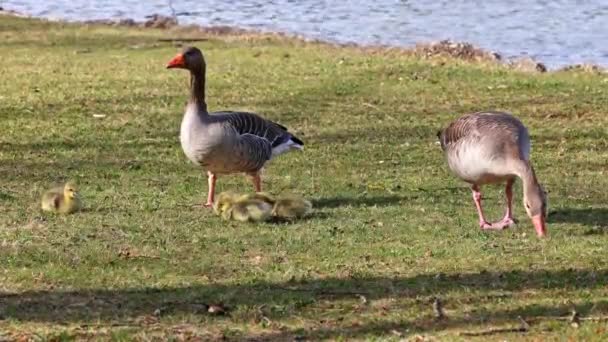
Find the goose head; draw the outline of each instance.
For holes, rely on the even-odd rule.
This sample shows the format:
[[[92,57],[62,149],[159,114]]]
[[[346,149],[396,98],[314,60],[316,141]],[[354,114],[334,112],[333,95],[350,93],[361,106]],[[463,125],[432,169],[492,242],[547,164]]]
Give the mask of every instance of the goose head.
[[[538,236],[546,236],[546,226],[545,222],[547,214],[547,195],[542,186],[538,185],[538,186],[527,189],[524,192],[524,206],[526,211],[528,215],[531,219],[535,227]]]
[[[167,68],[177,68],[186,69],[192,71],[198,71],[204,69],[205,65],[205,61],[202,53],[200,49],[190,46],[192,47],[186,47],[182,52],[178,54],[167,64]]]

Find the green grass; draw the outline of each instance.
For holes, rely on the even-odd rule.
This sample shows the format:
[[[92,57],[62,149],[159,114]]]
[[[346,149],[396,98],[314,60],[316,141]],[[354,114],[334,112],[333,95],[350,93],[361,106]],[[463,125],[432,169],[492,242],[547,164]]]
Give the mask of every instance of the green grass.
[[[520,326],[519,316],[531,323],[529,333],[497,333],[478,340],[550,339],[606,340],[606,322],[583,321],[579,329],[555,318],[566,317],[573,307],[584,317],[608,316],[608,233],[607,124],[608,76],[583,73],[522,74],[503,67],[445,59],[424,60],[394,52],[372,52],[280,38],[215,36],[199,44],[208,59],[208,101],[210,109],[252,110],[292,128],[307,144],[304,153],[290,153],[272,162],[265,172],[264,185],[273,194],[292,192],[311,198],[316,208],[310,218],[290,224],[240,224],[223,222],[209,211],[190,207],[206,198],[206,176],[187,161],[179,146],[178,130],[187,94],[187,73],[163,68],[179,49],[157,39],[178,34],[166,31],[72,25],[0,16],[0,338],[137,340],[162,339],[269,339],[396,340],[421,336],[447,340],[471,340],[460,332]],[[533,162],[550,196],[549,239],[538,240],[521,204],[521,186],[517,185],[515,213],[520,220],[518,228],[490,234],[479,231],[469,188],[449,174],[435,136],[438,129],[465,112],[488,109],[514,111],[529,127],[533,140]],[[79,182],[87,209],[71,216],[44,215],[39,209],[39,196],[46,188],[70,178]],[[504,203],[502,187],[486,187],[486,206],[492,218],[499,219]],[[251,191],[249,180],[239,175],[219,178],[219,190]],[[222,302],[230,307],[230,316],[210,316],[203,305]],[[431,304],[436,296],[444,302],[447,320],[435,321]]]

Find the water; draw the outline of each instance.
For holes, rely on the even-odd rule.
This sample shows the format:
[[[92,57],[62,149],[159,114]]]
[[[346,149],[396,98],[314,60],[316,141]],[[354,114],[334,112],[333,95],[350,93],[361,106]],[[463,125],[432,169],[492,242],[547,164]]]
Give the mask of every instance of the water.
[[[60,0],[50,1],[28,0],[0,0],[0,5],[8,9],[36,16],[58,19],[77,20],[130,18],[143,21],[146,15],[157,13],[171,16],[170,1],[182,24],[226,25],[297,34],[312,38],[342,43],[381,44],[408,47],[416,43],[449,39],[469,42],[486,49],[499,52],[508,57],[528,55],[553,67],[586,62],[608,66],[608,1],[602,0],[575,1],[569,0],[463,0],[459,1],[395,0],[352,0],[332,1],[310,0],[245,0],[230,2],[223,0],[98,0]],[[180,12],[190,12],[190,15],[180,15]]]

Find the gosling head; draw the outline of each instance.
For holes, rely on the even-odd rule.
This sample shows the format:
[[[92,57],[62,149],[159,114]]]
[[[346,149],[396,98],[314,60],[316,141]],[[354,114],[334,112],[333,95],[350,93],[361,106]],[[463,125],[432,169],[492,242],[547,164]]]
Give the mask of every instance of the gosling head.
[[[77,197],[78,197],[78,191],[76,186],[73,182],[69,182],[65,184],[64,189],[64,196],[69,199],[73,199]]]
[[[221,216],[232,208],[235,202],[237,195],[231,192],[223,192],[218,195],[214,204],[214,210],[216,214]]]

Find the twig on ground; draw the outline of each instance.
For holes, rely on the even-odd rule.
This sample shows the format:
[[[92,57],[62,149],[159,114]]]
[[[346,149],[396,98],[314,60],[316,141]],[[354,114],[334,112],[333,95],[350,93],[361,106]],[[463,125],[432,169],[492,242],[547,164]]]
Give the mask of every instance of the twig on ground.
[[[519,321],[520,319],[521,327],[526,329],[526,331],[528,331],[530,327],[527,321],[525,320],[520,316],[518,316]]]
[[[572,323],[579,323],[584,321],[599,322],[608,322],[608,316],[595,316],[581,317],[579,313],[573,310],[570,315],[566,316],[557,316],[559,317],[551,316],[540,316],[528,317],[527,320],[528,322],[551,321],[566,321]]]
[[[96,329],[112,327],[112,328],[121,327],[135,327],[139,326],[139,324],[128,322],[123,323],[113,322],[114,323],[102,324],[81,324],[75,328],[76,330],[87,329]]]
[[[520,332],[528,332],[527,328],[521,327],[517,327],[519,328],[496,328],[490,329],[474,332],[461,332],[457,334],[460,336],[484,336],[503,333]]]
[[[570,318],[569,316],[571,326],[575,328],[578,328],[580,325],[580,317],[577,311],[573,307],[571,314]]]
[[[363,106],[369,107],[376,110],[380,111],[381,109],[377,106],[374,105],[370,103],[365,102],[361,104],[365,105]]]
[[[520,316],[518,318],[521,324],[518,328],[494,328],[473,332],[461,332],[457,334],[460,336],[484,336],[503,333],[508,333],[517,332],[524,333],[530,330],[529,324]]]
[[[531,329],[528,322],[549,321],[565,321],[570,322],[573,327],[578,327],[581,321],[604,322],[608,322],[608,316],[600,316],[580,317],[579,313],[574,309],[568,317],[558,317],[542,316],[530,317],[525,320],[521,317],[518,317],[521,322],[521,326],[516,328],[494,328],[485,330],[469,332],[459,332],[458,336],[483,336],[502,333],[517,332],[527,332]]]
[[[533,319],[540,320],[547,320],[568,321],[574,323],[577,321],[580,322],[580,321],[584,321],[603,322],[608,321],[608,316],[602,316],[580,317],[574,317],[571,315],[567,317],[536,317]]]
[[[162,42],[194,42],[207,41],[210,39],[206,38],[179,38],[175,37],[177,38],[161,38],[157,39],[157,41]]]
[[[433,305],[433,309],[435,316],[435,317],[437,320],[441,320],[446,318],[443,308],[443,305],[440,299],[441,298],[436,297],[434,300]]]

